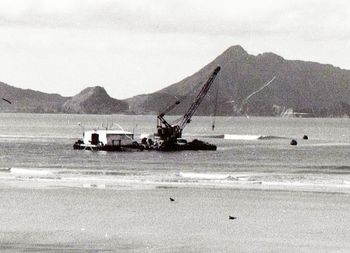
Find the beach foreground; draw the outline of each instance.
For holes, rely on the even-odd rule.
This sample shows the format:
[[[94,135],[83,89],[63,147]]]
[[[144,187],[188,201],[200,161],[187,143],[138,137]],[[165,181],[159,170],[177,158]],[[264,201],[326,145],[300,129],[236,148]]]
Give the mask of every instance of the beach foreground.
[[[120,190],[73,188],[36,189],[5,187],[1,187],[0,200],[0,252],[7,252],[175,252],[350,252],[350,225],[350,199],[349,194],[255,190],[183,188],[161,188],[149,190]],[[229,219],[230,215],[238,219]],[[169,201],[170,196],[176,201]]]

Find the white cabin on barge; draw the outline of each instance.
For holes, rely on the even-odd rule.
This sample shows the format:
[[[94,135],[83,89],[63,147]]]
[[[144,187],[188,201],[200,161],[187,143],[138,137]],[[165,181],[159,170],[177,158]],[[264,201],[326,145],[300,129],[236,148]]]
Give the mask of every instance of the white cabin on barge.
[[[115,130],[104,129],[100,130],[92,130],[84,131],[83,138],[83,140],[84,144],[99,145],[107,145],[114,146],[127,145],[131,144],[134,140],[134,134],[130,132],[122,130]]]
[[[135,150],[141,149],[140,145],[134,140],[134,134],[130,132],[122,130],[108,129],[97,129],[95,130],[84,130],[82,139],[77,141],[73,146],[74,149],[94,150],[115,151],[121,151],[130,150],[137,149]]]

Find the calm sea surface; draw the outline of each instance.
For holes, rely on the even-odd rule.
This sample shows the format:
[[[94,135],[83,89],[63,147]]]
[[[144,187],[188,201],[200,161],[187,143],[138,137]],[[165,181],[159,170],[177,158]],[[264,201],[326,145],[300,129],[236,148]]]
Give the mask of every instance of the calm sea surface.
[[[25,114],[0,114],[0,183],[23,187],[71,187],[122,188],[189,187],[239,188],[305,190],[344,192],[350,193],[350,119],[262,118],[226,117],[217,117],[215,131],[211,129],[212,117],[194,117],[192,123],[188,125],[184,132],[184,137],[189,140],[196,138],[218,145],[218,151],[206,151],[161,152],[151,151],[116,153],[73,150],[73,143],[82,136],[82,128],[78,126],[79,121],[86,129],[97,128],[107,121],[117,123],[126,130],[134,131],[136,136],[145,133],[154,133],[156,129],[156,116],[94,115],[73,115]],[[225,134],[234,135],[232,140],[217,137]],[[293,137],[299,142],[297,146],[288,145]],[[304,134],[308,135],[309,140],[302,140]]]

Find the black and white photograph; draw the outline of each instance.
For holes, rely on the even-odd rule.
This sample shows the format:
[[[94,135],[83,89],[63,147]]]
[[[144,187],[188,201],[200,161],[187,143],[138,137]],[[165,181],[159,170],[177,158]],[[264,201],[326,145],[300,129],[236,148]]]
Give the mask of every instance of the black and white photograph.
[[[141,253],[277,252],[350,253],[350,2],[343,0],[218,0],[214,1],[196,0],[0,0],[0,253],[35,252],[100,253],[104,252]]]

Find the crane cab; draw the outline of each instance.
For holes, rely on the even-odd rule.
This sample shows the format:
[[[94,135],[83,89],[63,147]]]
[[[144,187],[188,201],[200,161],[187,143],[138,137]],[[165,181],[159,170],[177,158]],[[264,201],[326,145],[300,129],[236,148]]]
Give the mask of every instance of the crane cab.
[[[159,137],[160,140],[169,141],[178,139],[182,137],[182,131],[178,125],[173,126],[169,127],[164,127],[158,124],[156,136]]]

